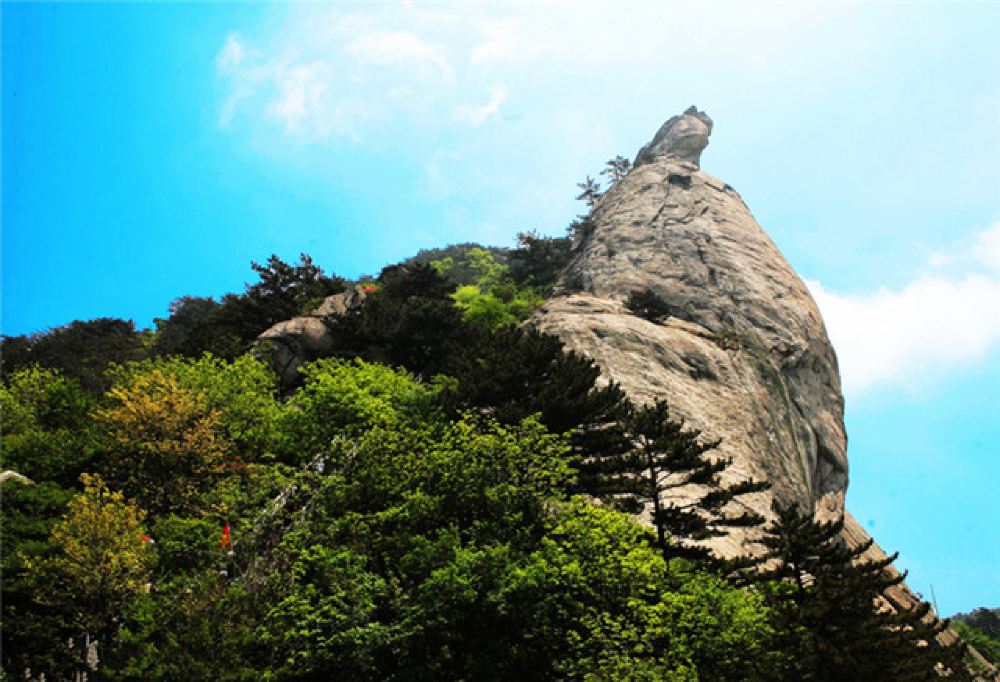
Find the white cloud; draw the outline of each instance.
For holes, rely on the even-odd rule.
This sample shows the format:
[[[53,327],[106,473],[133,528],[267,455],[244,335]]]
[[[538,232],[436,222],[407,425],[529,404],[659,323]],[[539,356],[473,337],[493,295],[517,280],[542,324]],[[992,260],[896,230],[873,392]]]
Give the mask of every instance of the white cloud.
[[[533,56],[544,43],[538,45],[532,50],[524,41],[526,31],[523,26],[510,19],[486,19],[481,22],[480,27],[484,37],[471,51],[470,60],[473,65],[519,61],[523,61]]]
[[[506,86],[501,85],[497,85],[490,88],[491,99],[484,105],[476,107],[465,105],[460,105],[456,110],[456,119],[463,121],[474,127],[478,127],[491,118],[498,118],[500,115],[500,108],[503,103],[508,97],[508,90]]]
[[[1000,222],[978,235],[972,247],[963,252],[931,254],[932,267],[959,262],[965,263],[965,272],[946,275],[931,273],[922,275],[895,291],[885,288],[867,294],[845,295],[827,291],[818,281],[807,282],[821,310],[838,357],[846,394],[856,395],[879,385],[892,384],[917,388],[925,381],[946,371],[979,362],[1000,345],[1000,227]],[[986,267],[975,268],[973,258]]]
[[[409,31],[375,31],[361,36],[346,45],[344,49],[362,65],[371,63],[415,70],[423,76],[439,75],[449,82],[454,81],[454,74],[447,58],[445,49],[443,45],[426,41]]]
[[[502,82],[512,91],[539,88],[551,93],[551,77],[571,90],[590,75],[630,73],[636,80],[653,75],[659,83],[663,68],[691,56],[739,64],[780,51],[784,46],[768,47],[774,41],[747,31],[748,22],[773,36],[796,35],[796,29],[820,24],[835,11],[793,11],[767,12],[712,8],[637,6],[626,12],[611,6],[550,4],[489,6],[478,4],[438,6],[415,3],[369,5],[349,12],[327,6],[291,6],[250,41],[234,31],[226,35],[216,59],[216,71],[228,87],[221,101],[219,124],[226,127],[239,117],[251,124],[270,119],[281,123],[281,132],[312,142],[343,134],[376,133],[373,123],[403,123],[410,129],[461,119],[476,127],[497,116],[509,91],[494,89],[488,102],[477,106],[462,99],[487,84]],[[708,38],[683,28],[692,25],[713,27]],[[604,117],[596,110],[588,117],[593,125]],[[701,49],[706,42],[717,46],[708,54]],[[696,72],[695,65],[670,74]]]
[[[240,66],[247,54],[247,52],[238,33],[231,32],[226,36],[224,45],[217,57],[216,62],[217,68],[222,71],[232,71]]]
[[[329,82],[326,77],[327,65],[321,61],[315,61],[308,64],[299,64],[275,69],[274,84],[278,92],[277,97],[272,100],[267,108],[267,115],[284,123],[286,132],[296,132],[301,130],[303,122],[323,106],[323,98],[329,87]]]
[[[997,222],[990,228],[980,233],[973,248],[973,256],[988,267],[1000,272],[1000,222]]]

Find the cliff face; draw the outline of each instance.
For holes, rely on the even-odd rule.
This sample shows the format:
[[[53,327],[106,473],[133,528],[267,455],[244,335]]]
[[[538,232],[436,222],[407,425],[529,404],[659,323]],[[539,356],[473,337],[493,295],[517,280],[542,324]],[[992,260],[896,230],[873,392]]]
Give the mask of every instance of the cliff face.
[[[766,478],[774,487],[747,503],[766,515],[772,496],[784,503],[795,502],[827,519],[842,514],[848,473],[842,397],[836,359],[819,312],[806,287],[755,220],[735,189],[699,169],[698,160],[711,132],[711,119],[693,109],[668,121],[637,157],[636,167],[598,201],[590,217],[591,229],[582,239],[554,294],[534,320],[540,329],[558,335],[571,348],[590,357],[638,403],[664,397],[676,415],[711,438],[721,438],[720,454],[734,459],[727,476]],[[668,305],[672,315],[660,324],[633,315],[623,304],[631,291],[654,290]],[[738,552],[739,537],[715,541],[721,553]]]
[[[842,395],[836,358],[817,307],[807,289],[733,188],[699,169],[700,154],[707,145],[713,121],[693,108],[669,120],[637,155],[634,169],[598,200],[589,219],[590,229],[582,236],[553,296],[532,320],[539,329],[559,336],[569,348],[589,357],[638,404],[664,398],[675,415],[710,439],[722,439],[717,452],[734,460],[723,476],[730,480],[767,479],[771,490],[742,498],[746,506],[769,518],[772,498],[812,511],[822,521],[846,516],[842,538],[853,548],[869,543],[870,536],[844,508],[848,471]],[[671,315],[661,324],[633,315],[624,303],[630,292],[649,289],[666,302]],[[884,600],[892,609],[912,608],[921,601],[902,583],[886,590]],[[744,533],[736,529],[731,535],[708,542],[722,556],[746,553]],[[873,543],[864,554],[870,560],[885,559],[885,553]],[[948,629],[937,636],[945,644],[957,637]],[[987,670],[992,668],[973,649],[969,652]],[[977,679],[1000,679],[995,671]]]

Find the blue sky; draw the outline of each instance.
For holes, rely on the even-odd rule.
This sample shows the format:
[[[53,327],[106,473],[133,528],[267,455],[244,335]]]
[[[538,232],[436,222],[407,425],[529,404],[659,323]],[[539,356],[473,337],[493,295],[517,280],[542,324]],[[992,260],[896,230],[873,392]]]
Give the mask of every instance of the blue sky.
[[[574,199],[575,183],[616,154],[633,155],[667,117],[695,103],[717,122],[702,168],[732,184],[816,295],[840,358],[847,402],[852,476],[848,507],[911,572],[911,585],[926,595],[933,583],[942,613],[1000,603],[1000,444],[1000,46],[1000,5],[943,3],[425,4],[3,4],[2,331],[12,335],[97,316],[119,316],[147,327],[177,297],[240,290],[252,261],[307,252],[328,270],[354,277],[428,247],[464,240],[509,245],[521,229],[559,234],[582,208]]]

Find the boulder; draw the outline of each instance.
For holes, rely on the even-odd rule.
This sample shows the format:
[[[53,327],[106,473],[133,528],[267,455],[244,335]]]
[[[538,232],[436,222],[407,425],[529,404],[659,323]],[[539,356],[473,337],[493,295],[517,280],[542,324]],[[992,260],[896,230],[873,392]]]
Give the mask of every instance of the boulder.
[[[268,357],[279,377],[283,388],[288,388],[298,384],[301,379],[299,368],[307,362],[332,354],[334,347],[334,340],[327,319],[341,315],[359,306],[366,296],[367,290],[360,285],[351,290],[326,297],[320,306],[308,314],[278,323],[259,335],[254,350],[260,355]]]

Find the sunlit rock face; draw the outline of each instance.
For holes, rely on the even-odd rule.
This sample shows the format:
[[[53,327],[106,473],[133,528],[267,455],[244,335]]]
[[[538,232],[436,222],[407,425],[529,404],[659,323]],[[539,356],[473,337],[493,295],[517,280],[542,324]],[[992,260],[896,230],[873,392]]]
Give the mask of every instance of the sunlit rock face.
[[[554,293],[534,321],[540,329],[558,335],[572,349],[591,357],[602,367],[604,378],[618,382],[633,400],[643,403],[665,398],[676,415],[711,439],[722,439],[717,452],[734,460],[726,475],[731,479],[762,478],[772,482],[772,491],[756,495],[746,503],[761,513],[769,512],[771,499],[797,503],[827,519],[843,512],[848,473],[842,397],[836,358],[818,310],[807,289],[732,187],[699,169],[698,160],[713,126],[710,118],[692,107],[684,115],[671,118],[640,152],[634,169],[598,201],[591,216],[592,230],[582,238]],[[668,304],[672,314],[661,324],[633,315],[623,304],[630,292],[650,289]],[[742,536],[716,540],[715,548],[723,554],[739,552]]]
[[[698,111],[693,105],[681,115],[672,117],[663,124],[650,143],[641,149],[636,157],[635,165],[640,165],[668,155],[699,166],[702,151],[707,147],[713,126],[713,122],[705,112]]]

